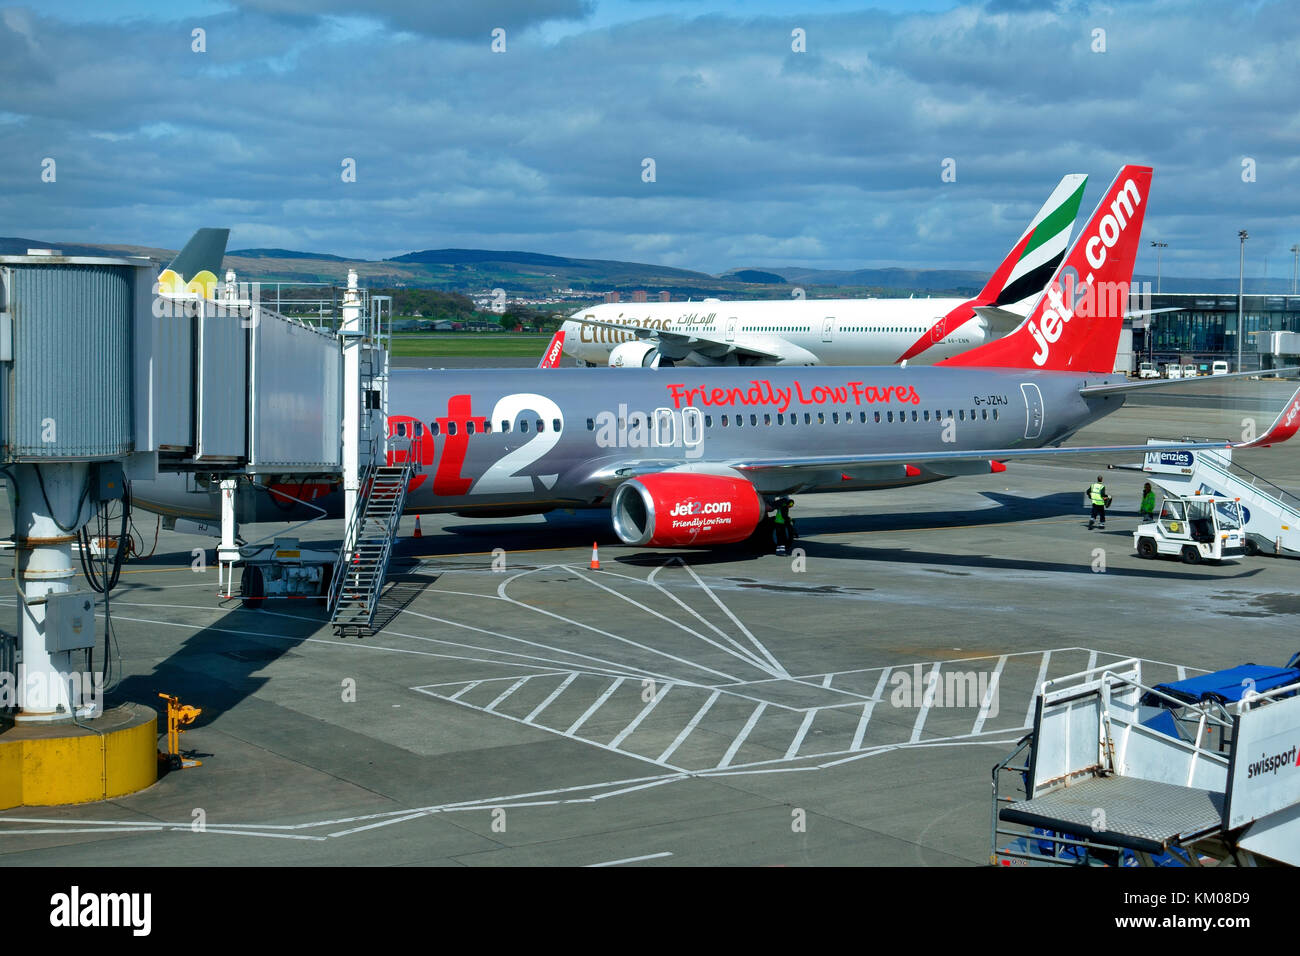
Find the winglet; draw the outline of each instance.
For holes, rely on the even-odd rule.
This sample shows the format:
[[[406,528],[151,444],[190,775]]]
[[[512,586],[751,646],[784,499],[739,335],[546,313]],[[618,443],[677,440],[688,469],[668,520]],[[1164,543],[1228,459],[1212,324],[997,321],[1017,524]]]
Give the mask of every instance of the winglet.
[[[559,368],[563,353],[563,347],[565,336],[564,330],[562,328],[556,332],[546,350],[538,366],[539,369]]]
[[[1300,428],[1300,389],[1297,389],[1284,409],[1265,433],[1248,442],[1234,443],[1229,447],[1237,449],[1267,446],[1284,442],[1293,437]]]

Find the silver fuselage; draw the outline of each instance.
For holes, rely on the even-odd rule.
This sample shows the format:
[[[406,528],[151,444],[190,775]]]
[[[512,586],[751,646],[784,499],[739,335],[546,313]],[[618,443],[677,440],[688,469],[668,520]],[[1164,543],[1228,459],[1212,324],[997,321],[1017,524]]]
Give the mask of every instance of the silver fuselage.
[[[418,469],[405,502],[407,513],[505,514],[606,506],[615,487],[632,474],[671,469],[730,474],[735,463],[887,453],[916,453],[917,468],[787,468],[746,472],[763,495],[855,490],[915,484],[950,476],[924,467],[926,452],[1037,447],[1059,443],[1081,427],[1121,406],[1122,396],[1083,398],[1080,386],[1122,380],[1122,376],[952,367],[808,367],[800,368],[671,368],[657,369],[397,370],[390,379],[390,428],[413,439]],[[163,514],[209,519],[219,516],[218,493],[170,475],[156,481],[132,483],[135,504]],[[239,515],[241,521],[305,519],[314,510],[285,506],[263,494],[265,501]],[[342,494],[336,492],[314,502],[333,517],[342,513]]]

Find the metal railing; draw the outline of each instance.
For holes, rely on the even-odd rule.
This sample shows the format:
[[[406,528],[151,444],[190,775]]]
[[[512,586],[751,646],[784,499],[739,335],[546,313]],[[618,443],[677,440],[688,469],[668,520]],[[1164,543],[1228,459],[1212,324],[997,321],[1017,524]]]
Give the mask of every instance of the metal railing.
[[[1211,452],[1207,456],[1207,464],[1213,470],[1250,486],[1254,492],[1271,501],[1280,508],[1300,520],[1300,497],[1284,489],[1241,465],[1235,461],[1225,463],[1221,457]]]
[[[19,687],[17,669],[17,656],[18,636],[7,631],[0,630],[0,681],[7,687],[12,689],[12,693],[0,693],[0,719],[11,720],[17,710],[17,695]]]
[[[373,461],[362,468],[356,506],[350,519],[344,530],[344,534],[338,556],[333,569],[327,603],[327,610],[330,615],[334,613],[342,590],[347,568],[351,562],[355,544],[361,524],[364,519],[363,492],[369,487],[376,465]]]

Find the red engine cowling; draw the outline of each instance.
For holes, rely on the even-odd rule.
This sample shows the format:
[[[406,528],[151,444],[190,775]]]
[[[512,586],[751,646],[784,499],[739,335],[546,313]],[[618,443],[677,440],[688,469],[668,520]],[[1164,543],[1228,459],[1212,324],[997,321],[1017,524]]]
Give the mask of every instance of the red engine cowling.
[[[665,472],[646,475],[623,483],[615,491],[611,504],[614,528],[620,540],[629,545],[679,547],[695,545],[716,545],[742,541],[754,532],[764,514],[763,504],[753,484],[742,478],[692,473]]]

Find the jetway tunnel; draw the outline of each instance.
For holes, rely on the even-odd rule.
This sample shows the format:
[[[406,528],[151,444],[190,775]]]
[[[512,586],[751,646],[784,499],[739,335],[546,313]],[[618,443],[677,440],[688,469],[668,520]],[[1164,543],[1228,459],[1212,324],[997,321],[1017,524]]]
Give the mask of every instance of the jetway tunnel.
[[[241,478],[289,487],[310,481],[355,500],[361,467],[384,458],[387,354],[352,274],[341,328],[321,328],[261,307],[255,286],[236,287],[231,273],[215,296],[159,290],[157,262],[138,257],[72,257],[35,249],[24,256],[0,256],[0,470],[6,475],[15,522],[16,629],[0,657],[13,698],[0,701],[0,718],[13,726],[0,743],[0,764],[18,763],[23,790],[39,791],[44,783],[24,778],[42,764],[41,748],[22,735],[30,725],[111,726],[134,742],[117,748],[101,735],[99,754],[81,768],[45,759],[48,772],[101,776],[103,797],[139,788],[155,779],[155,738],[141,729],[156,720],[151,708],[137,707],[132,714],[105,714],[93,683],[79,679],[93,671],[99,629],[96,607],[107,607],[110,596],[77,586],[73,550],[80,531],[104,503],[122,498],[128,482],[172,481],[224,488]],[[117,753],[125,768],[110,772],[108,752]],[[57,745],[48,730],[36,735]]]

